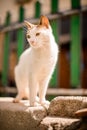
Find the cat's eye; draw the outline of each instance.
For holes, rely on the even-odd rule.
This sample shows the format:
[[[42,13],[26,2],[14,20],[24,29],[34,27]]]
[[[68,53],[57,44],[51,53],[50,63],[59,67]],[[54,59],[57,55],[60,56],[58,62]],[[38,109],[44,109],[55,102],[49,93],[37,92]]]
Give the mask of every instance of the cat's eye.
[[[30,35],[28,33],[27,38],[30,38]]]
[[[39,36],[40,34],[41,33],[36,33],[36,36]]]

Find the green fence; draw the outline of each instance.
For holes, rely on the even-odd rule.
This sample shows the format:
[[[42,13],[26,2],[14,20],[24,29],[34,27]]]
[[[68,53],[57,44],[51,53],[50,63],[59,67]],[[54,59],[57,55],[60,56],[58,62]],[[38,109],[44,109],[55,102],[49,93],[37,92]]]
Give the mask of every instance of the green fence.
[[[54,35],[57,43],[58,43],[60,35],[60,31],[61,29],[59,25],[60,21],[62,17],[70,17],[70,45],[71,43],[70,52],[71,59],[70,64],[70,85],[71,87],[75,87],[79,86],[80,82],[80,63],[81,43],[81,19],[82,19],[81,15],[83,10],[81,8],[80,4],[80,0],[77,0],[76,2],[73,0],[71,0],[72,8],[71,10],[64,12],[59,12],[59,8],[58,5],[59,1],[57,0],[51,0],[51,14],[49,14],[47,15],[50,20],[51,26],[52,26]],[[3,66],[2,76],[2,80],[3,86],[6,86],[8,83],[8,70],[9,54],[10,38],[9,34],[12,29],[12,27],[9,29],[8,27],[7,31],[3,31],[5,32],[4,49]],[[22,26],[24,19],[25,14],[24,10],[25,9],[21,6],[19,10],[19,21],[17,29],[18,29],[17,38],[17,54],[18,58],[20,56],[24,49],[24,34]],[[41,15],[41,4],[38,2],[36,2],[35,7],[35,16],[32,21],[36,21],[34,20],[40,17],[39,16]],[[53,86],[57,86],[58,84],[58,67],[56,67],[56,69],[52,78],[50,85]],[[5,24],[6,27],[10,26],[11,17],[9,13],[7,13]],[[13,29],[17,28],[14,25]]]

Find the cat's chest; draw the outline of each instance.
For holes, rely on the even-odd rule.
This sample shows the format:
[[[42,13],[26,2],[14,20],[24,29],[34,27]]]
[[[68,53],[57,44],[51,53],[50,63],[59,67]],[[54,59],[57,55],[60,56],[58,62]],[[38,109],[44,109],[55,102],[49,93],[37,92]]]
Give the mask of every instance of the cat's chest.
[[[47,49],[42,49],[37,51],[33,50],[31,53],[30,58],[31,56],[30,61],[31,62],[29,62],[32,69],[34,70],[38,70],[44,68],[49,68],[53,66],[56,62],[57,58],[57,50],[56,52],[57,49],[54,50],[49,48],[45,48]]]
[[[44,64],[48,63],[53,60],[55,56],[51,53],[46,53],[46,52],[42,54],[41,53],[37,55],[34,56],[34,61],[38,64],[43,64],[46,63]]]
[[[34,68],[35,69],[39,70],[37,71],[42,70],[46,70],[46,67],[48,69],[49,67],[49,70],[51,66],[52,67],[55,63],[55,59],[53,55],[48,55],[44,54],[44,56],[35,56],[33,61],[33,65],[35,65]]]

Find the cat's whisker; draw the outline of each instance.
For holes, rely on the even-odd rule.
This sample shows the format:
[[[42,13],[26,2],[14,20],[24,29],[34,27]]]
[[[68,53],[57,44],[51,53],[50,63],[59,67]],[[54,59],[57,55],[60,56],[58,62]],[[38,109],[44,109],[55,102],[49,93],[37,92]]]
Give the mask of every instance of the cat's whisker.
[[[26,49],[30,46],[29,45],[27,42],[24,48],[25,49]]]
[[[27,28],[25,27],[23,27],[23,29],[26,33],[27,32]]]

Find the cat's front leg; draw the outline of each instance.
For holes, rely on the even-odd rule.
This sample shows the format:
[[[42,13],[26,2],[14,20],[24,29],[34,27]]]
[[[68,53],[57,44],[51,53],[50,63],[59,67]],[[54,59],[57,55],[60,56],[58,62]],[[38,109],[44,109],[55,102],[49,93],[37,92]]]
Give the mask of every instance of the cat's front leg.
[[[29,89],[30,95],[29,93],[30,97],[29,100],[30,98],[30,105],[31,107],[36,106],[37,106],[38,103],[36,102],[37,92],[38,88],[38,84],[36,78],[35,79],[34,74],[32,77],[32,73],[29,78]]]
[[[40,103],[42,106],[45,105],[43,106],[48,105],[51,103],[49,101],[45,99],[47,89],[49,81],[49,79],[47,78],[45,79],[44,79],[40,81],[39,92]]]

